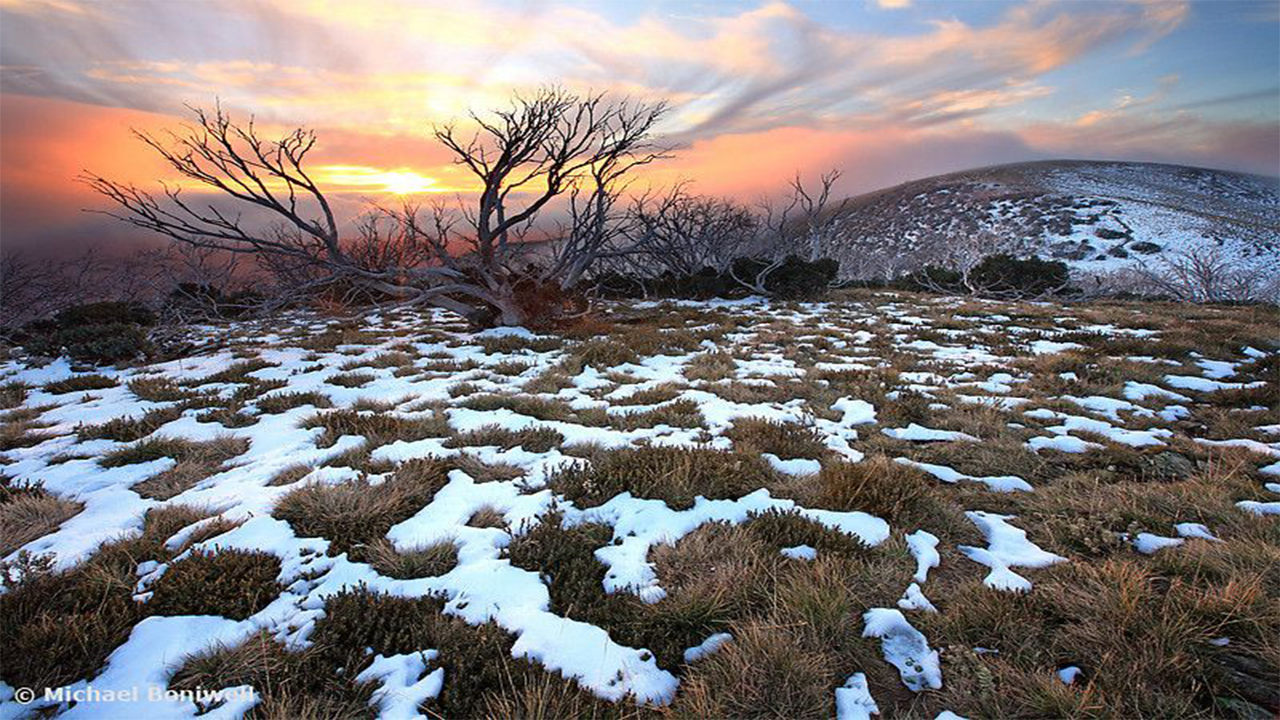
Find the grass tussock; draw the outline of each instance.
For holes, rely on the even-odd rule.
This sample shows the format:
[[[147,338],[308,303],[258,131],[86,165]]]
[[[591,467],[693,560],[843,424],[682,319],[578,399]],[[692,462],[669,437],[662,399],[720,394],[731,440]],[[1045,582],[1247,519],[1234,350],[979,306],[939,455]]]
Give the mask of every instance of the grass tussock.
[[[375,380],[377,376],[372,373],[364,372],[344,372],[330,376],[326,381],[330,384],[346,388],[359,388],[364,386]]]
[[[374,486],[365,477],[337,484],[309,484],[292,491],[281,499],[273,512],[274,516],[287,521],[300,536],[322,537],[330,541],[330,553],[349,552],[355,560],[364,558],[370,546],[385,536],[392,526],[407,519],[429,503],[438,491],[448,483],[448,465],[437,461],[414,460],[401,464],[390,478]]]
[[[323,648],[311,647],[301,650],[291,650],[264,631],[235,646],[215,646],[187,658],[174,674],[169,683],[170,689],[193,691],[218,687],[253,686],[260,701],[244,716],[251,720],[286,717],[301,720],[318,720],[341,717],[364,717],[370,714],[369,699],[375,687],[355,683],[353,676],[339,673]]]
[[[676,447],[627,448],[604,454],[598,461],[564,467],[550,476],[547,483],[554,490],[581,507],[589,507],[601,504],[622,492],[630,492],[637,497],[659,499],[676,509],[686,509],[692,506],[695,497],[702,496],[708,499],[735,499],[755,490],[772,484],[775,479],[773,470],[759,457],[712,449]]]
[[[129,381],[127,387],[134,396],[141,400],[152,402],[178,402],[188,398],[188,392],[175,381],[163,376],[142,376]]]
[[[97,439],[106,439],[121,442],[132,442],[150,435],[162,426],[182,416],[180,408],[155,408],[138,418],[129,416],[117,418],[100,424],[77,427],[77,439],[83,441]]]
[[[53,406],[43,406],[41,407],[22,407],[0,414],[0,452],[32,447],[38,445],[55,436],[52,432],[42,430],[50,424],[40,421],[40,416]]]
[[[686,364],[683,375],[690,381],[718,381],[730,378],[735,375],[737,367],[732,356],[723,352],[710,352],[698,354]]]
[[[26,486],[19,491],[5,489],[0,495],[3,500],[0,504],[0,557],[6,556],[25,545],[56,530],[65,522],[80,512],[83,507],[81,503],[63,498],[43,490],[38,486]]]
[[[25,383],[14,381],[0,385],[0,410],[7,410],[19,407],[25,402],[29,394],[30,388]]]
[[[564,436],[554,429],[543,427],[533,427],[517,431],[509,430],[497,425],[487,425],[470,431],[454,435],[444,445],[449,448],[494,446],[509,449],[520,447],[529,452],[544,453],[560,446],[564,441]]]
[[[176,532],[208,515],[205,511],[181,505],[147,511],[140,534],[104,544],[91,556],[68,570],[54,572],[48,557],[19,556],[16,563],[0,564],[0,578],[7,591],[0,594],[0,679],[16,687],[58,687],[96,675],[109,654],[126,640],[133,626],[147,614],[147,606],[133,601],[137,564],[150,560],[165,562],[174,556],[163,544]],[[208,532],[220,532],[215,522],[208,527]]]
[[[775,421],[759,418],[739,418],[725,435],[733,440],[735,448],[744,452],[759,453],[771,453],[782,459],[802,458],[807,459],[821,459],[827,452],[823,434],[812,427],[786,422]]]
[[[195,486],[205,479],[222,471],[227,462],[248,451],[250,442],[246,439],[223,436],[209,441],[196,442],[186,441],[171,443],[166,439],[158,440],[159,447],[151,447],[134,450],[135,454],[116,457],[113,461],[122,465],[148,461],[162,457],[172,457],[178,461],[173,467],[150,477],[132,486],[133,490],[144,497],[161,500],[167,500]],[[142,460],[130,459],[136,457],[147,458]],[[126,448],[119,452],[131,450]]]
[[[327,395],[313,391],[307,392],[293,392],[277,393],[257,399],[255,406],[260,413],[267,414],[279,414],[299,407],[310,406],[316,408],[328,408],[333,406]]]
[[[458,544],[451,540],[437,542],[417,548],[405,549],[398,549],[388,540],[382,538],[372,542],[364,554],[368,561],[380,574],[399,579],[411,579],[444,575],[457,565]]]
[[[43,389],[47,392],[53,394],[65,394],[75,392],[87,392],[92,390],[105,389],[115,387],[119,384],[116,379],[99,374],[88,374],[84,375],[74,375],[66,379],[46,384]]]
[[[370,449],[397,441],[412,441],[432,437],[446,437],[452,432],[443,413],[435,412],[425,417],[409,417],[389,413],[361,412],[343,409],[318,413],[304,419],[300,425],[305,428],[324,428],[317,442],[320,447],[331,447],[340,437],[348,435],[364,437]]]

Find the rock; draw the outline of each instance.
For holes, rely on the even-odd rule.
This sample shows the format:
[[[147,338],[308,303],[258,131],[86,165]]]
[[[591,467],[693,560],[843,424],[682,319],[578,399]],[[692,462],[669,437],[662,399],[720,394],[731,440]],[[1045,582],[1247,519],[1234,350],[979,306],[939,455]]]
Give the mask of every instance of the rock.
[[[1150,457],[1151,464],[1156,474],[1163,478],[1181,480],[1191,475],[1195,470],[1195,465],[1189,458],[1176,452],[1168,451],[1162,451]]]

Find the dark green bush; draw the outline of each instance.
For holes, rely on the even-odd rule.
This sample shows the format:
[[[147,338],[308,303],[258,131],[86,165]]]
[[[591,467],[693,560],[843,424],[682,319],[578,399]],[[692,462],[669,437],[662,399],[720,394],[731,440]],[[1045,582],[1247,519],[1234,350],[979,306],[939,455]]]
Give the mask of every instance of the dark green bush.
[[[611,272],[597,278],[597,289],[600,294],[611,298],[664,297],[702,299],[743,297],[751,291],[744,283],[755,283],[771,263],[764,259],[741,257],[732,261],[732,272],[705,267],[694,273],[682,274],[667,272],[656,277],[644,277]],[[839,262],[829,258],[807,261],[795,255],[786,256],[781,266],[769,271],[763,282],[764,289],[771,295],[780,299],[810,299],[822,294],[835,282],[839,269]]]
[[[134,302],[98,302],[70,307],[59,312],[53,319],[62,330],[77,327],[109,325],[118,324],[148,326],[155,324],[157,316],[149,309],[140,303]]]
[[[122,324],[94,325],[79,326],[31,335],[21,344],[30,354],[56,357],[64,353],[76,360],[95,363],[109,363],[132,359],[148,353],[151,347],[146,335],[138,326]]]
[[[59,312],[54,318],[36,321],[25,326],[14,338],[31,354],[55,357],[64,353],[76,360],[95,363],[111,363],[131,359],[150,353],[152,349],[143,327],[155,324],[155,314],[139,303],[127,302],[100,302],[75,306]]]
[[[1004,253],[988,255],[969,272],[967,282],[964,275],[955,270],[934,265],[928,265],[895,281],[894,286],[910,290],[966,294],[970,293],[990,297],[1037,297],[1053,293],[1067,291],[1070,271],[1064,262],[1043,260],[1035,256],[1023,259]]]
[[[807,261],[795,255],[788,255],[778,267],[768,270],[771,264],[765,260],[750,258],[739,258],[732,263],[733,273],[737,278],[749,283],[760,283],[763,274],[763,288],[772,296],[781,299],[806,299],[816,297],[826,291],[836,279],[839,269],[838,261],[828,258]]]
[[[973,270],[970,275],[972,281],[985,294],[1000,295],[1041,296],[1065,287],[1069,281],[1069,271],[1066,264],[1059,261],[1046,261],[1034,256],[1022,260],[1008,254],[996,254],[984,258]]]

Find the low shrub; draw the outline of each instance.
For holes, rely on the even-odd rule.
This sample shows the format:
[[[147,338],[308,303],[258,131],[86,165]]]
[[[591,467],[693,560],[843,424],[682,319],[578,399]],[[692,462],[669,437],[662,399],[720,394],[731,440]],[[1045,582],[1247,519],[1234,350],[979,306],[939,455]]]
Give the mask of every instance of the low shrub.
[[[75,375],[64,380],[49,383],[42,388],[47,392],[54,394],[63,394],[75,392],[87,392],[93,390],[110,388],[118,385],[118,380],[99,374],[88,374],[86,375]]]
[[[155,323],[154,313],[138,303],[103,302],[76,306],[63,310],[52,319],[36,321],[25,326],[17,334],[16,339],[30,354],[55,357],[64,353],[76,360],[93,363],[111,363],[132,359],[151,353],[152,347],[143,328]]]
[[[604,454],[594,462],[564,467],[552,474],[548,481],[550,487],[580,507],[591,507],[604,503],[621,492],[629,492],[636,497],[659,499],[676,509],[691,508],[696,495],[712,499],[734,499],[770,484],[776,477],[770,467],[759,456],[702,448],[672,447],[643,447],[622,449]]]
[[[369,546],[384,538],[392,526],[407,519],[431,502],[437,492],[448,483],[448,465],[440,461],[414,460],[401,464],[389,479],[375,485],[363,478],[338,484],[309,484],[292,491],[281,499],[272,514],[290,523],[296,533],[302,536],[327,538],[330,542],[330,552],[335,554],[351,551],[354,560],[364,558]]]
[[[234,550],[221,550],[213,553],[197,551],[172,564],[151,588],[154,594],[147,603],[147,609],[157,615],[215,615],[242,620],[260,611],[280,594],[283,589],[276,580],[280,570],[280,560],[269,553]]]

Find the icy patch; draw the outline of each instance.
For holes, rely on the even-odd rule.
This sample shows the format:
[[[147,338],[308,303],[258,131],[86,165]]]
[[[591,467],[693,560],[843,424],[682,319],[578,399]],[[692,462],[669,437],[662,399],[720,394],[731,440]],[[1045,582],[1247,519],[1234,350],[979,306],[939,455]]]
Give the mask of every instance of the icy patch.
[[[371,695],[369,704],[378,708],[378,720],[415,720],[426,717],[418,712],[418,707],[427,700],[438,696],[443,687],[444,677],[444,668],[438,668],[430,673],[426,672],[427,664],[435,659],[438,653],[432,649],[424,652],[395,655],[388,657],[378,655],[370,666],[355,677],[361,683],[379,681],[381,686]]]
[[[839,423],[844,426],[851,426],[876,422],[874,408],[870,403],[848,397],[842,397],[830,406],[835,410],[844,413]]]
[[[1245,438],[1222,440],[1212,440],[1201,438],[1194,438],[1199,443],[1213,447],[1240,447],[1259,454],[1275,457],[1280,457],[1280,443],[1265,443]]]
[[[699,660],[717,651],[725,644],[733,639],[731,633],[716,633],[705,639],[701,644],[689,648],[684,651],[683,656],[685,663],[690,664]]]
[[[1054,435],[1066,435],[1072,431],[1085,431],[1101,434],[1111,441],[1135,447],[1142,447],[1166,444],[1158,438],[1173,436],[1172,431],[1164,428],[1154,428],[1147,430],[1129,430],[1116,427],[1102,420],[1071,415],[1042,408],[1025,412],[1026,417],[1043,420],[1060,419],[1062,424],[1045,428]]]
[[[1150,398],[1166,399],[1181,402],[1192,402],[1192,399],[1184,395],[1170,391],[1155,385],[1132,381],[1127,381],[1122,394],[1127,400],[1140,401]]]
[[[871,714],[879,714],[879,708],[870,694],[865,674],[861,673],[856,673],[847,679],[846,683],[835,691],[836,697],[836,720],[869,720]]]
[[[907,589],[904,594],[897,602],[898,607],[905,610],[920,610],[937,613],[937,608],[926,598],[918,584],[913,582]]]
[[[1205,525],[1198,523],[1184,522],[1175,525],[1175,529],[1179,536],[1185,538],[1189,538],[1204,539],[1214,541],[1221,541]]]
[[[985,585],[998,589],[1017,592],[1029,591],[1032,586],[1030,581],[1009,569],[1015,567],[1041,568],[1065,560],[1061,556],[1045,551],[1027,539],[1026,532],[1008,523],[1013,517],[978,511],[967,511],[965,515],[978,526],[988,540],[988,547],[959,546],[959,550],[974,561],[988,566],[992,570],[983,581]]]
[[[1267,502],[1249,501],[1241,501],[1236,503],[1237,507],[1252,514],[1261,516],[1280,515],[1280,501]]]
[[[1178,546],[1186,542],[1181,538],[1172,538],[1143,532],[1137,535],[1133,540],[1133,545],[1138,552],[1149,555],[1165,548]]]
[[[1148,409],[1123,400],[1102,396],[1077,397],[1068,395],[1061,398],[1092,412],[1103,415],[1113,422],[1119,423],[1123,421],[1119,413],[1123,411],[1131,412],[1135,415],[1149,417],[1154,414]]]
[[[1102,445],[1086,441],[1070,435],[1046,436],[1033,437],[1026,443],[1029,449],[1034,451],[1047,450],[1054,450],[1067,453],[1083,453],[1097,449],[1103,449]]]
[[[914,628],[898,609],[874,608],[865,612],[863,637],[882,639],[882,652],[886,661],[898,668],[903,684],[915,693],[927,688],[937,689],[942,687],[942,677],[938,653],[930,648],[924,635]]]
[[[1228,383],[1196,376],[1164,375],[1164,381],[1172,387],[1203,392],[1214,392],[1222,390],[1234,390],[1260,388],[1266,385],[1266,381],[1258,381],[1247,383]]]
[[[1201,368],[1203,376],[1210,379],[1218,380],[1236,375],[1236,363],[1206,359],[1198,359],[1195,364]]]
[[[886,435],[896,439],[917,442],[960,441],[978,441],[975,437],[961,432],[933,429],[912,423],[906,428],[886,428],[881,431]]]
[[[1037,340],[1030,343],[1029,348],[1030,352],[1035,355],[1056,354],[1071,350],[1085,349],[1082,345],[1070,342],[1058,342],[1047,340]]]
[[[1016,476],[986,476],[982,477],[966,475],[946,466],[915,461],[905,458],[896,458],[895,462],[917,468],[944,482],[952,484],[962,481],[971,481],[985,484],[992,490],[997,492],[1034,491],[1033,487],[1024,480]]]
[[[810,561],[816,559],[816,549],[811,546],[805,545],[799,545],[797,546],[785,548],[780,551],[782,555],[791,559]]]
[[[763,453],[763,456],[775,470],[791,476],[804,476],[818,473],[821,469],[821,463],[817,460],[800,458],[784,460],[771,453]]]
[[[1067,685],[1072,685],[1081,671],[1079,667],[1075,666],[1068,666],[1057,671],[1057,675],[1062,682]]]
[[[918,530],[906,536],[906,540],[909,549],[916,561],[917,568],[913,578],[916,583],[923,583],[927,581],[928,574],[931,569],[940,565],[940,555],[936,549],[939,542],[939,538],[924,530]]]

